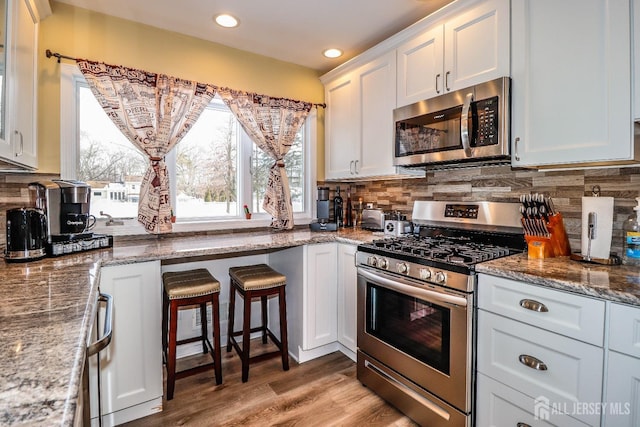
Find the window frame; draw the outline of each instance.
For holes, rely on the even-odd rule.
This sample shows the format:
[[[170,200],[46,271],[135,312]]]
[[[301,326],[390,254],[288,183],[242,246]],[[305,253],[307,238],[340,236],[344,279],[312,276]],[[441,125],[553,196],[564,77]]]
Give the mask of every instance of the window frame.
[[[77,65],[61,63],[60,71],[60,179],[76,179],[79,152],[78,85],[88,86]],[[317,145],[316,141],[317,129],[317,112],[312,108],[304,125],[304,162],[305,172],[304,191],[305,197],[303,211],[294,213],[294,224],[301,225],[310,223],[314,216],[314,201],[316,197],[316,171]],[[200,219],[190,218],[176,221],[173,225],[173,230],[178,232],[222,229],[251,228],[267,226],[271,223],[271,215],[264,213],[254,212],[250,221],[246,220],[242,211],[238,208],[237,216]],[[245,132],[241,130],[238,151],[238,189],[242,191],[238,195],[238,207],[251,203],[252,198],[250,168],[252,149],[252,142]],[[167,154],[166,159],[171,186],[172,205],[176,207],[176,172],[175,163],[177,150],[173,149]],[[132,233],[132,226],[138,225],[136,218],[124,218],[126,232],[119,233],[118,227],[102,228],[107,218],[100,218],[95,232],[107,232],[112,235]],[[139,234],[146,234],[141,225]]]

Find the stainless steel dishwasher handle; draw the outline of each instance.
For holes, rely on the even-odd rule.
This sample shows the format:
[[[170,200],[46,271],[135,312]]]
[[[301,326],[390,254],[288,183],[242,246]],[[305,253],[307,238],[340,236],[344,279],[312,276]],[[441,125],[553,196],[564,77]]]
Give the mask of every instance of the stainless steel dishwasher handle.
[[[113,329],[112,325],[113,299],[111,295],[100,293],[99,295],[98,302],[106,302],[106,309],[103,333],[102,337],[96,341],[90,344],[87,348],[87,355],[91,356],[96,354],[108,346],[111,342]]]

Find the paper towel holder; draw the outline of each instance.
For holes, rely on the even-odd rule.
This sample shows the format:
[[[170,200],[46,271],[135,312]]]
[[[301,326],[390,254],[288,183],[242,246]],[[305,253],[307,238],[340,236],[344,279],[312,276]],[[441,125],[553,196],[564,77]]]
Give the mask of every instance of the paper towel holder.
[[[578,252],[574,252],[570,254],[570,259],[572,260],[590,263],[606,265],[621,265],[621,258],[615,253],[611,253],[609,258],[587,258],[587,256],[583,256],[578,250]]]

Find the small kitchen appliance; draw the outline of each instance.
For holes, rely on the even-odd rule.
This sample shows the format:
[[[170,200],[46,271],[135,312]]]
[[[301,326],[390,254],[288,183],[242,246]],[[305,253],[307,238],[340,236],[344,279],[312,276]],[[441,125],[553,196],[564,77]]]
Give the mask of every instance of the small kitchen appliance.
[[[442,95],[399,108],[394,110],[395,133],[394,146],[394,165],[401,166],[443,165],[462,166],[468,162],[493,163],[507,163],[510,159],[509,131],[510,127],[510,80],[507,76],[498,79]]]
[[[475,354],[475,297],[477,278],[474,267],[477,263],[522,252],[526,247],[518,203],[415,201],[412,215],[414,233],[397,237],[390,237],[359,245],[356,254],[357,276],[357,377],[365,385],[420,424],[427,426],[472,426]]]
[[[5,257],[6,261],[12,262],[36,260],[42,258],[46,255],[45,245],[47,241],[47,229],[46,218],[43,211],[39,209],[28,207],[10,209],[6,211],[6,246]]]
[[[330,212],[329,187],[318,187],[316,207],[317,217],[317,221],[309,224],[311,231],[337,231],[337,224],[330,222]]]
[[[385,221],[387,220],[387,216],[382,209],[372,208],[366,208],[368,209],[363,209],[362,213],[361,228],[373,231],[383,231],[385,226]]]
[[[113,246],[112,236],[94,234],[90,230],[95,226],[96,220],[94,216],[90,214],[91,187],[83,182],[72,180],[48,180],[30,183],[28,186],[32,205],[43,211],[45,215],[48,234],[46,241],[47,254],[55,256],[63,254]]]

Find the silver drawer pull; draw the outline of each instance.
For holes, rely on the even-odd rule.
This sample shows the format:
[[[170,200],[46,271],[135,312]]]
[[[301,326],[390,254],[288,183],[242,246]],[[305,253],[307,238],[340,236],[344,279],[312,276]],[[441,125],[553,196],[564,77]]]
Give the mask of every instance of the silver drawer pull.
[[[541,312],[548,312],[549,310],[544,304],[534,300],[528,299],[522,299],[519,303],[520,306],[524,308],[532,311]]]
[[[523,364],[528,367],[536,370],[545,371],[548,369],[546,364],[540,360],[532,356],[523,354],[519,356],[519,361]]]
[[[529,424],[521,422],[518,422],[516,426],[517,427],[532,427]]]

